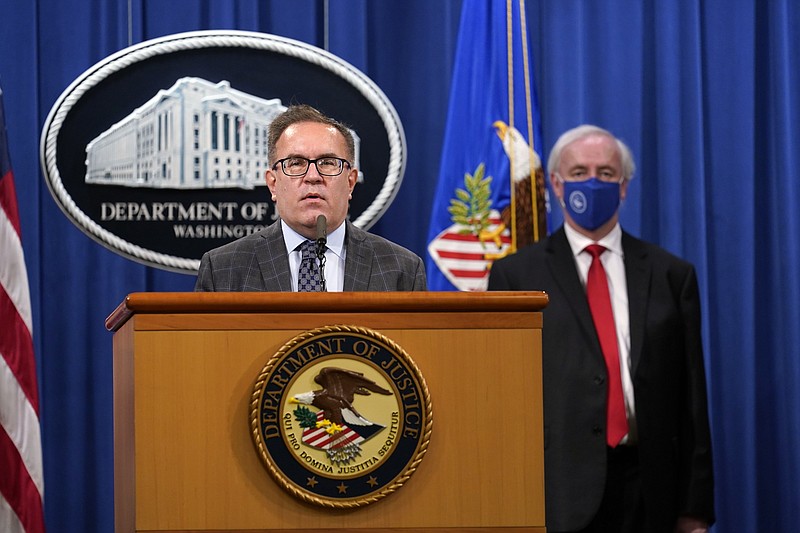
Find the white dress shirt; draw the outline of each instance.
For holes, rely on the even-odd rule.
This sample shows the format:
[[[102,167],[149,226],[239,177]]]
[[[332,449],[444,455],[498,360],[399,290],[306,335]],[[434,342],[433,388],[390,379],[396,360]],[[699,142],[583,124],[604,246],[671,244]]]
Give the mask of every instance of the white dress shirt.
[[[327,235],[325,274],[326,288],[327,292],[343,292],[345,257],[346,253],[344,245],[345,229],[346,224],[342,223],[339,227]],[[299,246],[308,239],[292,229],[281,219],[282,230],[287,251],[292,279],[292,290],[296,292],[298,287],[299,268],[302,256]]]

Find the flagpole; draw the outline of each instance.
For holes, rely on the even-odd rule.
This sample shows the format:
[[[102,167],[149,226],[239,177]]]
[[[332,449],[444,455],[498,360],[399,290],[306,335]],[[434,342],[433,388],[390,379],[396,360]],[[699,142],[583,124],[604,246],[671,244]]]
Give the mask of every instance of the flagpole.
[[[525,9],[525,0],[520,0],[520,17],[523,63],[525,88],[526,110],[528,137],[528,146],[531,151],[535,151],[533,146],[534,140],[532,109],[532,103],[530,81],[530,73],[528,53],[528,44]],[[535,158],[529,157],[529,168],[531,179],[531,207],[533,231],[533,238],[534,242],[539,241],[539,225],[538,198],[538,183],[535,165]]]
[[[513,72],[514,68],[513,59],[513,0],[507,0],[506,6],[507,48],[508,89],[509,115],[509,132],[514,132],[514,77]],[[514,178],[515,158],[515,150],[509,150],[509,163],[510,215],[510,227],[511,241],[510,252],[514,253],[517,249],[516,199]]]

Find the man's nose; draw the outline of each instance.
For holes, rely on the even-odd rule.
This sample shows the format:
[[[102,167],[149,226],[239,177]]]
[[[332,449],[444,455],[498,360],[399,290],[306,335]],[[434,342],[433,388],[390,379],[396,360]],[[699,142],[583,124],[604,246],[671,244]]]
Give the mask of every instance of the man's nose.
[[[303,178],[305,182],[306,181],[315,182],[324,181],[324,178],[320,175],[315,162],[310,163],[306,173]]]

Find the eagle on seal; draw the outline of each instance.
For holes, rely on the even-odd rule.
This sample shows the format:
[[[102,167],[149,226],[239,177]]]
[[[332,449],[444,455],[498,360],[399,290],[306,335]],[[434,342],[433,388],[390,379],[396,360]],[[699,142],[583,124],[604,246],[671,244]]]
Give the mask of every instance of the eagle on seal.
[[[324,367],[313,380],[323,389],[297,394],[290,400],[296,403],[311,405],[325,412],[326,418],[333,424],[353,426],[371,426],[375,424],[362,416],[353,406],[355,394],[364,395],[369,395],[373,392],[384,395],[390,395],[391,391],[385,389],[359,372],[333,367]]]

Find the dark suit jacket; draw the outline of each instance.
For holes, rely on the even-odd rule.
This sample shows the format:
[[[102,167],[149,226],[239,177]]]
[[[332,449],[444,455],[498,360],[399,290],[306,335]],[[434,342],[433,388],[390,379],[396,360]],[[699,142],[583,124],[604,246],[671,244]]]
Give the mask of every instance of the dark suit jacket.
[[[623,232],[622,242],[629,300],[631,361],[643,496],[653,531],[672,531],[678,515],[690,515],[714,522],[712,459],[701,335],[701,320],[698,287],[693,266],[656,246],[637,239]],[[571,531],[586,526],[598,509],[604,490],[607,453],[605,438],[606,368],[585,295],[563,227],[548,238],[493,263],[489,281],[489,290],[543,290],[549,294],[549,305],[544,309],[543,351],[546,525],[549,531]]]
[[[292,287],[288,256],[281,229],[281,224],[276,222],[259,232],[232,242],[205,253],[202,258],[195,287],[195,291],[252,291],[291,292]],[[426,276],[422,260],[411,252],[381,237],[366,232],[346,221],[345,245],[346,253],[343,290],[348,291],[399,291],[426,290]]]

